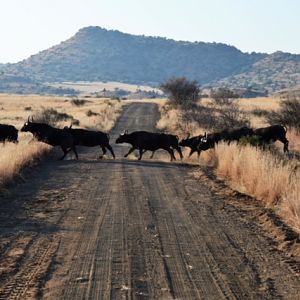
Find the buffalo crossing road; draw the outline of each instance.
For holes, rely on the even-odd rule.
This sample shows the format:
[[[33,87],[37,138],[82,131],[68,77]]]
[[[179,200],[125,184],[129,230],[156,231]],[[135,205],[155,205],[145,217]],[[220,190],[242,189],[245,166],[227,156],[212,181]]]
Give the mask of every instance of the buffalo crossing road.
[[[115,138],[125,129],[154,131],[159,115],[158,106],[148,103],[137,103],[126,106],[111,135],[111,140],[117,159],[96,160],[99,153],[98,147],[79,151],[80,161],[70,160],[61,162],[53,159],[44,163],[29,174],[30,178],[2,196],[3,210],[0,216],[1,226],[0,271],[2,276],[0,280],[0,299],[22,299],[33,298],[56,299],[252,299],[299,299],[300,279],[285,261],[282,253],[276,250],[273,243],[255,223],[250,222],[238,208],[232,206],[222,197],[214,192],[206,185],[189,174],[198,167],[179,162],[172,163],[159,160],[149,160],[146,153],[142,161],[122,158],[130,146],[114,145]]]

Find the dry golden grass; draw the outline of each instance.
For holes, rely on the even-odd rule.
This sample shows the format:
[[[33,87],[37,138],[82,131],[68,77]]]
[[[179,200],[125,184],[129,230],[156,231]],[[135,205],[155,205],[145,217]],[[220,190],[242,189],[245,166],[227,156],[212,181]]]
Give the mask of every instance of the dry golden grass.
[[[123,103],[119,101],[100,98],[86,98],[86,103],[81,106],[76,106],[71,103],[72,98],[66,97],[45,96],[27,95],[29,96],[0,94],[0,119],[2,123],[15,125],[17,129],[20,129],[28,117],[46,108],[53,108],[59,112],[63,112],[68,114],[80,121],[80,127],[92,128],[104,131],[108,131],[113,127],[114,123],[120,112],[121,107]],[[89,117],[85,114],[90,110],[98,115]],[[59,126],[69,125],[70,121],[60,123]]]
[[[240,107],[242,109],[246,111],[250,111],[257,108],[264,110],[270,111],[271,110],[277,110],[279,107],[280,102],[280,98],[276,97],[259,97],[255,98],[241,98],[237,100]]]
[[[14,179],[16,175],[20,174],[20,171],[26,166],[31,165],[35,161],[51,151],[51,147],[43,143],[35,142],[28,143],[28,140],[22,140],[19,144],[7,143],[3,146],[1,146],[0,163],[0,187],[2,187],[10,182]]]
[[[283,160],[277,158],[269,152],[264,152],[253,147],[241,147],[234,144],[229,145],[225,144],[220,144],[215,149],[214,155],[209,158],[211,164],[215,165],[217,175],[227,180],[231,186],[238,190],[251,195],[264,202],[267,206],[275,208],[282,217],[284,218],[300,232],[300,191],[299,187],[300,179],[300,165],[299,161],[293,160]]]
[[[76,106],[71,103],[71,98],[62,97],[42,96],[32,95],[28,96],[16,95],[0,94],[0,123],[13,125],[18,129],[20,129],[29,116],[33,115],[46,108],[52,108],[60,112],[64,112],[72,116],[80,121],[80,127],[96,129],[103,131],[109,131],[113,126],[120,112],[122,102],[112,100],[88,98],[86,103],[82,106]],[[31,133],[25,133],[19,132],[19,144],[6,143],[5,146],[1,146],[0,159],[0,187],[9,182],[21,171],[23,167],[29,164],[33,161],[41,157],[53,148],[43,143],[36,142],[28,143],[32,138]],[[66,125],[70,125],[70,121],[59,123],[58,126],[62,127]],[[97,115],[89,117],[86,112],[89,110],[97,114]]]
[[[253,196],[262,201],[268,206],[273,208],[293,227],[300,232],[300,165],[299,161],[290,159],[284,160],[277,158],[271,154],[249,146],[245,147],[241,147],[235,144],[228,145],[221,143],[216,148],[201,153],[200,161],[198,162],[197,154],[193,154],[192,158],[186,159],[187,162],[196,163],[212,166],[219,177],[226,180],[231,187],[242,192]],[[198,127],[197,124],[192,122],[183,126],[182,123],[182,112],[175,109],[167,110],[161,105],[161,118],[157,125],[159,129],[162,129],[178,135],[184,137],[184,128],[191,133],[192,136],[203,134],[204,130]],[[250,111],[256,108],[263,109],[270,108],[274,109],[278,108],[277,99],[270,99],[270,103],[266,103],[267,99],[264,98],[261,105],[257,98],[252,106],[247,102],[253,99],[241,99],[239,103],[243,108]],[[300,136],[293,130],[287,132],[291,150],[300,151]],[[184,156],[187,157],[189,150],[184,149]],[[279,144],[282,149],[282,143]]]

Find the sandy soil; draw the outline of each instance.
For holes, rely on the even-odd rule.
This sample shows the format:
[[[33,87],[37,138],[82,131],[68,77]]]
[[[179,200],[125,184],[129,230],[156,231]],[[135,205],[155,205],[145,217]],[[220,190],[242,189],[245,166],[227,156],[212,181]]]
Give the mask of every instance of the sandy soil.
[[[240,195],[226,194],[223,189],[214,188],[209,182],[219,185],[214,178],[203,177],[193,178],[191,172],[197,171],[199,167],[179,162],[171,163],[161,160],[148,160],[148,153],[143,161],[122,158],[129,146],[116,146],[113,141],[122,130],[154,130],[159,114],[156,104],[143,103],[126,106],[110,137],[118,159],[97,160],[99,149],[80,149],[80,160],[57,161],[55,157],[23,175],[25,180],[1,195],[0,228],[0,299],[202,299],[299,299],[300,281],[300,266],[264,229],[259,218],[261,209],[243,199]],[[287,243],[299,243],[299,237],[291,235]]]

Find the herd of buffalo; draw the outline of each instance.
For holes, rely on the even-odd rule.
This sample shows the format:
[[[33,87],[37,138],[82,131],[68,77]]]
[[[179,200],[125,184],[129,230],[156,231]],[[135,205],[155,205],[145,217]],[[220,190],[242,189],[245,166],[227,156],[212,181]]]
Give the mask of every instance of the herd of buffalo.
[[[176,160],[174,154],[174,149],[178,152],[182,160],[183,156],[180,147],[190,147],[189,157],[196,151],[199,157],[201,152],[213,148],[218,142],[223,141],[229,144],[234,141],[239,142],[241,138],[251,136],[257,136],[264,145],[271,142],[280,141],[284,144],[283,152],[288,152],[288,141],[286,137],[286,128],[281,125],[273,125],[268,127],[254,129],[247,127],[221,131],[193,137],[188,136],[180,141],[176,135],[161,133],[155,133],[144,131],[135,131],[131,133],[125,132],[119,135],[116,141],[117,144],[126,143],[131,145],[131,147],[125,157],[126,157],[135,150],[139,150],[139,161],[146,151],[152,151],[151,159],[157,149],[162,149],[170,153],[171,161]],[[76,145],[91,147],[98,146],[102,149],[103,153],[100,158],[109,150],[114,159],[115,155],[109,141],[109,134],[98,131],[94,131],[83,129],[73,129],[72,126],[61,129],[53,127],[47,124],[35,122],[29,119],[20,130],[23,132],[30,132],[36,140],[46,143],[52,146],[60,146],[64,153],[61,159],[64,159],[68,152],[73,151],[77,159]],[[0,124],[0,141],[4,143],[5,141],[18,142],[18,131],[14,126],[10,125]]]

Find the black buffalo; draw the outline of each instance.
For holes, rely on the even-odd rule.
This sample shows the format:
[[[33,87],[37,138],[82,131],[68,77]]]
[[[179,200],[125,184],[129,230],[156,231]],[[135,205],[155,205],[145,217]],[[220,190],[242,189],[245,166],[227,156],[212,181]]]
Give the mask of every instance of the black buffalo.
[[[181,149],[179,145],[179,139],[177,135],[168,134],[164,133],[154,133],[160,136],[158,137],[165,142],[163,143],[168,143],[173,150],[175,149],[178,153],[180,157],[180,159],[183,159],[183,155]],[[151,155],[150,158],[151,160],[154,156],[154,154],[156,150],[153,150]],[[148,150],[144,150],[143,153],[144,153]]]
[[[284,145],[284,149],[283,147],[284,152],[288,152],[288,146],[289,142],[286,137],[286,133],[287,131],[285,127],[281,125],[274,125],[270,126],[253,130],[253,134],[254,136],[258,136],[260,140],[264,145],[267,143],[274,142],[278,140],[282,142]]]
[[[204,136],[205,135],[201,135],[195,136],[190,138],[190,134],[188,134],[187,138],[180,141],[179,146],[188,147],[190,148],[190,152],[188,157],[189,157],[195,152],[197,152],[198,156],[199,159],[201,151],[201,150],[197,148],[201,140]]]
[[[7,141],[15,143],[18,143],[18,130],[13,126],[12,125],[0,124],[0,142],[6,143],[4,142]]]
[[[215,144],[217,144],[221,141],[227,142],[229,144],[234,141],[239,142],[239,140],[243,137],[250,136],[253,134],[253,130],[250,128],[245,126],[240,128],[228,130],[228,129],[218,132],[207,134],[202,138],[201,139],[198,145],[198,150],[203,151],[213,148],[214,148]]]
[[[133,145],[128,152],[124,157],[126,157],[135,150],[138,149],[139,151],[139,160],[141,160],[143,154],[147,151],[153,151],[152,157],[156,150],[161,149],[166,150],[170,154],[171,160],[176,160],[174,153],[173,148],[177,150],[182,158],[181,148],[178,145],[178,137],[169,134],[146,132],[148,131],[136,131],[129,134],[126,130],[125,133],[119,135],[119,136],[116,140],[116,144],[123,143],[127,143]]]
[[[67,130],[55,128],[47,124],[41,123],[32,122],[28,120],[21,129],[22,132],[31,132],[38,141],[46,143],[52,146],[60,146],[64,153],[64,154],[61,158],[62,161],[65,157],[69,151],[73,150],[73,152],[78,160],[78,155],[75,146],[73,138],[70,132]]]
[[[71,134],[73,138],[75,146],[76,145],[91,147],[100,146],[103,152],[104,153],[98,157],[101,158],[107,153],[106,147],[109,151],[115,159],[115,155],[113,150],[109,143],[109,134],[98,131],[94,131],[82,129],[74,129],[70,127],[65,127],[65,130],[68,130]]]

